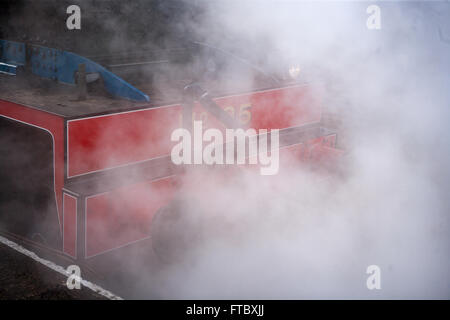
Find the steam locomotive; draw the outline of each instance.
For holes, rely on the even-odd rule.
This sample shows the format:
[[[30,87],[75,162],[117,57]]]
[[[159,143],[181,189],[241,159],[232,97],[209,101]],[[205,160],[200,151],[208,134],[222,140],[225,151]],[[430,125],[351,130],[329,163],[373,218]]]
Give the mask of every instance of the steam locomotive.
[[[168,45],[137,48],[133,45],[121,45],[122,51],[104,50],[107,46],[99,44],[94,53],[88,51],[92,38],[80,49],[58,46],[56,37],[45,43],[32,37],[24,39],[15,34],[4,32],[0,42],[0,228],[3,234],[28,244],[49,250],[81,263],[131,245],[147,242],[160,259],[170,259],[178,252],[176,247],[186,245],[188,236],[179,238],[181,233],[190,234],[188,224],[183,224],[188,198],[180,196],[182,187],[192,182],[195,170],[187,166],[177,166],[171,161],[170,151],[173,146],[170,136],[177,127],[191,128],[193,120],[201,120],[206,126],[224,131],[228,127],[280,130],[279,154],[282,171],[296,165],[336,162],[342,153],[336,147],[337,133],[322,125],[323,85],[311,83],[303,76],[300,66],[293,65],[279,72],[266,71],[254,61],[219,46],[199,41],[174,41]],[[228,168],[216,168],[223,177],[229,174]],[[194,187],[202,192],[202,186],[196,183]],[[62,37],[67,44],[67,35],[65,30]],[[241,166],[236,174],[249,168]]]

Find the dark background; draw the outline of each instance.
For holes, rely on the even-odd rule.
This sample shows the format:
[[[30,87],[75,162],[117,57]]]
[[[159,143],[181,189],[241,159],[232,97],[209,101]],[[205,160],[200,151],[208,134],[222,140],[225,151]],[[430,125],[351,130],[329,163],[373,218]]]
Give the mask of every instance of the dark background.
[[[195,38],[192,28],[196,22],[201,20],[202,10],[196,1],[174,0],[136,0],[130,1],[112,0],[0,0],[1,7],[0,14],[0,38],[32,43],[76,52],[82,54],[97,54],[107,51],[132,50],[135,46],[141,50],[158,47],[170,47],[184,40]],[[81,30],[67,30],[66,21],[69,16],[66,12],[67,7],[74,4],[81,7]]]

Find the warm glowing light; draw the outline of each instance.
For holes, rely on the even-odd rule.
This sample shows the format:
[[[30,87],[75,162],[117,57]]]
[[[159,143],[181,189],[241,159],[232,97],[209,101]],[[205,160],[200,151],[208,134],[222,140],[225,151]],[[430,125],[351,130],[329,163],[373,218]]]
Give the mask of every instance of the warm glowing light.
[[[289,75],[290,75],[292,79],[294,79],[298,78],[298,77],[300,73],[300,67],[298,65],[294,65],[289,68]]]

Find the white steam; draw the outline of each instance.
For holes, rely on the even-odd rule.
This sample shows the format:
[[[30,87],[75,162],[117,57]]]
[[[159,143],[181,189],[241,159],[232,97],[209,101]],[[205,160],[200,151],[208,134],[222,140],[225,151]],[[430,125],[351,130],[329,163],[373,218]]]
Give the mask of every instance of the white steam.
[[[206,227],[214,237],[202,245],[194,260],[151,271],[145,263],[132,267],[141,285],[134,290],[135,296],[168,298],[450,298],[450,231],[448,191],[450,186],[449,158],[449,44],[441,40],[438,30],[448,36],[450,11],[448,3],[407,3],[377,2],[381,9],[381,30],[367,30],[366,25],[368,3],[351,2],[241,1],[199,2],[205,6],[204,20],[193,23],[189,28],[197,28],[196,35],[201,41],[228,48],[231,53],[247,53],[252,60],[262,62],[267,70],[276,72],[277,68],[297,63],[306,78],[325,83],[327,90],[324,110],[337,114],[341,121],[338,136],[348,155],[345,164],[345,177],[326,179],[302,169],[281,172],[276,178],[276,188],[272,179],[244,175],[231,184],[208,175],[204,180],[205,195],[194,209],[215,217]],[[381,290],[367,290],[366,285],[366,268],[373,263],[381,268]]]

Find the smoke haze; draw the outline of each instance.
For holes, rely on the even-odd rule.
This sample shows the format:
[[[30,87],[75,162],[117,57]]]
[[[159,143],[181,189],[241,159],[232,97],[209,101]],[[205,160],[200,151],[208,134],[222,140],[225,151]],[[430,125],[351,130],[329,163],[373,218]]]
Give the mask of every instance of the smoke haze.
[[[318,2],[269,0],[253,1],[186,1],[156,2],[123,2],[118,10],[123,13],[141,11],[143,15],[125,21],[121,18],[111,17],[104,21],[111,34],[105,44],[112,53],[125,42],[132,43],[127,49],[167,45],[165,37],[168,33],[223,49],[226,55],[243,56],[250,64],[261,66],[261,72],[284,77],[290,66],[298,64],[302,81],[324,84],[324,125],[338,130],[338,146],[347,152],[338,176],[326,177],[307,168],[281,168],[277,177],[256,177],[247,173],[225,182],[209,172],[197,183],[205,190],[202,197],[196,197],[193,206],[185,207],[186,213],[205,213],[208,217],[203,226],[208,240],[200,244],[192,258],[164,266],[146,263],[136,255],[134,260],[123,261],[120,257],[114,263],[125,268],[132,280],[121,284],[132,297],[168,299],[411,299],[450,298],[450,147],[448,121],[450,117],[450,6],[449,2],[331,1]],[[242,65],[228,67],[220,69],[225,80],[220,86],[223,91],[252,87],[256,78]],[[140,39],[127,39],[127,33],[135,24],[146,21],[150,11],[161,25],[170,25],[170,31],[151,31]],[[369,30],[365,24],[369,16],[365,9],[373,3],[381,8],[381,30]],[[367,290],[368,265],[378,265],[381,270],[381,290]],[[94,0],[85,6],[81,0],[80,5],[86,13],[97,5]],[[140,10],[138,3],[149,10]]]
[[[277,187],[268,179],[255,180],[244,175],[232,183],[215,182],[212,175],[204,178],[205,195],[191,210],[206,213],[219,219],[210,219],[205,228],[214,236],[201,245],[194,260],[169,266],[158,272],[149,272],[147,265],[134,267],[144,296],[163,298],[270,298],[369,298],[450,298],[449,213],[449,147],[447,124],[449,113],[449,44],[442,40],[438,30],[449,38],[449,2],[431,3],[409,3],[376,2],[381,10],[381,30],[368,30],[366,9],[371,2],[229,1],[199,2],[204,9],[201,21],[183,21],[199,40],[241,54],[264,65],[265,70],[277,72],[281,66],[299,64],[303,77],[324,83],[327,89],[324,111],[337,115],[339,134],[339,146],[346,150],[345,177],[324,179],[300,169],[281,172],[277,178]],[[366,286],[366,268],[373,263],[381,268],[381,290],[368,290]],[[243,76],[241,71],[240,83],[252,80]]]

